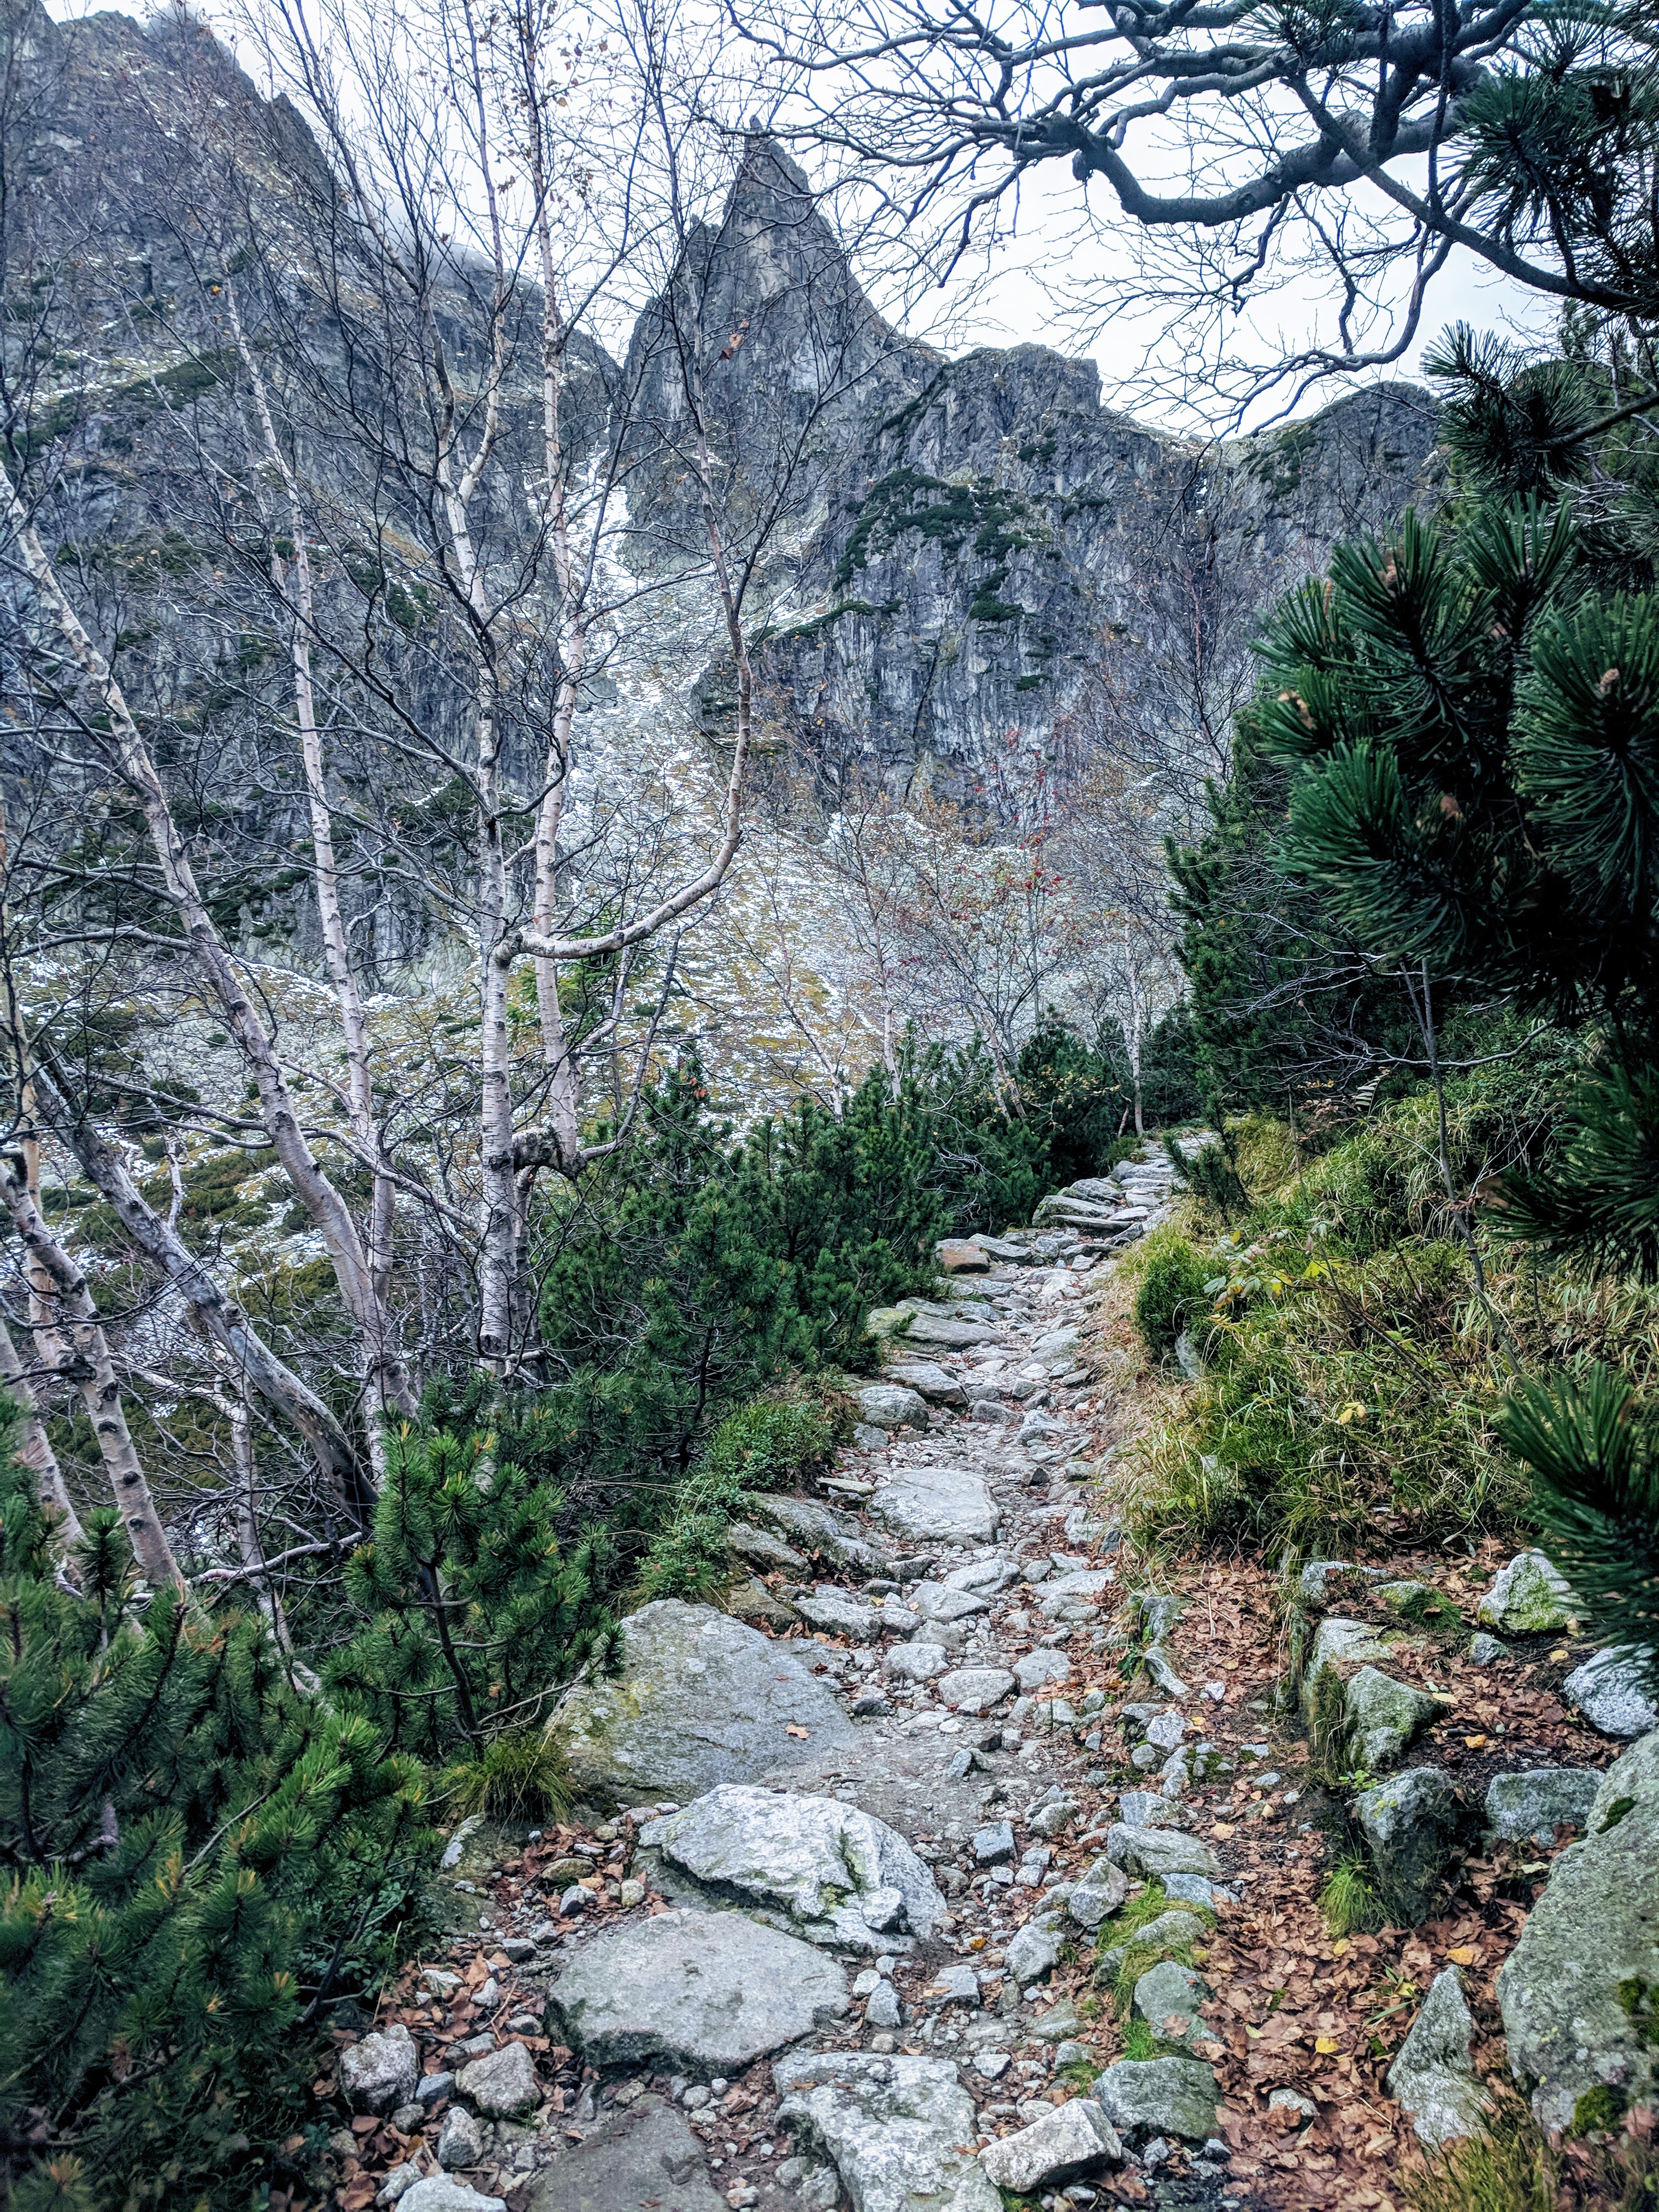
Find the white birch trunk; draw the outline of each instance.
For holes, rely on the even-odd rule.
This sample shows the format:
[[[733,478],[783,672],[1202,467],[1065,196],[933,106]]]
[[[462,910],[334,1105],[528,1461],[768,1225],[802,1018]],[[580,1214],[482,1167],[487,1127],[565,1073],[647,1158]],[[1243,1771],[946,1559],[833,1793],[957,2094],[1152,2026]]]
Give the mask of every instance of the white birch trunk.
[[[29,1256],[50,1279],[58,1342],[66,1346],[70,1357],[59,1362],[59,1371],[80,1388],[101,1457],[139,1568],[153,1588],[185,1588],[128,1428],[119,1384],[104,1333],[83,1274],[52,1235],[30,1195],[18,1160],[0,1163],[0,1195]]]

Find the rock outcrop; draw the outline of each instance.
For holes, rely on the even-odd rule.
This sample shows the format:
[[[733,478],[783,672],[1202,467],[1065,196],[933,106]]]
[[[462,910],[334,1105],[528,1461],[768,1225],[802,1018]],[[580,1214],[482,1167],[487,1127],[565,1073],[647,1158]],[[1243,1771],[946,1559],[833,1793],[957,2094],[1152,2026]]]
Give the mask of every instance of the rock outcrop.
[[[1636,1745],[1607,1771],[1589,1811],[1584,1838],[1555,1857],[1547,1884],[1497,1978],[1511,2070],[1543,2126],[1577,2131],[1610,2125],[1628,2106],[1650,2096],[1659,2081],[1659,1733]]]
[[[845,1971],[815,1947],[733,1912],[709,1913],[676,1909],[607,1929],[580,1950],[553,1984],[550,2002],[566,2034],[592,2064],[602,2067],[649,2062],[699,2075],[729,2075],[841,2018],[850,2003]]]
[[[871,1814],[837,1799],[725,1784],[680,1810],[642,1827],[640,1844],[659,1850],[667,1862],[712,1890],[781,1910],[821,1940],[846,1942],[858,1936],[860,1948],[886,1948],[870,1941],[873,1931],[888,1937],[928,1936],[945,1910],[945,1903],[926,1865],[902,1836]]]
[[[687,1800],[722,1782],[753,1780],[769,1769],[851,1739],[852,1728],[834,1694],[782,1646],[710,1607],[665,1599],[647,1605],[623,1621],[622,1667],[615,1676],[588,1675],[561,1701],[551,1724],[565,1748],[577,1789],[604,1803],[627,1802],[671,1796]]]
[[[1474,2071],[1471,2054],[1474,2023],[1455,1965],[1437,1974],[1388,2075],[1388,2087],[1406,2112],[1420,2142],[1435,2150],[1449,2140],[1476,2132],[1489,2103]]]

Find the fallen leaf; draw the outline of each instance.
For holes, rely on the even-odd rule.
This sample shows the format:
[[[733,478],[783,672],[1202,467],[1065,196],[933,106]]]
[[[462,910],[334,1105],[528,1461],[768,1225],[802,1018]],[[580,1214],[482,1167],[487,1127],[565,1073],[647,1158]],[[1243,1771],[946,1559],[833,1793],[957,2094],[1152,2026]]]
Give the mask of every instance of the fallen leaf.
[[[788,1723],[786,1728],[786,1734],[792,1737],[805,1740],[810,1733],[805,1727]]]
[[[1316,2039],[1314,2048],[1316,2054],[1325,2056],[1335,2054],[1340,2050],[1340,2041],[1334,2037],[1323,2036]]]
[[[1471,1945],[1463,1945],[1448,1950],[1445,1955],[1452,1962],[1460,1966],[1471,1966],[1475,1963],[1478,1954],[1476,1948]]]
[[[1234,1826],[1229,1824],[1218,1822],[1213,1824],[1210,1832],[1216,1838],[1224,1841],[1231,1838],[1235,1832]]]
[[[1467,1736],[1462,1740],[1466,1747],[1476,1751],[1486,1747],[1488,1738],[1483,1734]]]

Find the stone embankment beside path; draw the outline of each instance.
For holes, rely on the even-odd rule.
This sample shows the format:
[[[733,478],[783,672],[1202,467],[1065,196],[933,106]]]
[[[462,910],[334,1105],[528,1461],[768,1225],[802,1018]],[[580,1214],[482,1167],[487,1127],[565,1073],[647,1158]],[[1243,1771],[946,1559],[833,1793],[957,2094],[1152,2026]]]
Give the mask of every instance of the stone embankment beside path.
[[[1094,1310],[1118,1250],[1168,1205],[1169,1170],[1148,1159],[1045,1201],[1030,1235],[943,1249],[949,1295],[877,1316],[889,1354],[854,1443],[811,1497],[758,1497],[733,1533],[734,1613],[662,1601],[630,1617],[619,1674],[574,1687],[559,1716],[585,1817],[526,1844],[473,1830],[451,1843],[459,1933],[448,1963],[410,1976],[395,2019],[342,2039],[338,2090],[361,2116],[336,2144],[351,2207],[406,2200],[414,2212],[1000,2211],[1004,2206],[1383,2204],[1405,2143],[1445,2142],[1480,2121],[1482,2058],[1501,2026],[1520,2083],[1552,2124],[1637,2099],[1651,2078],[1650,2015],[1620,1996],[1632,1980],[1659,1990],[1653,1872],[1659,1849],[1659,1735],[1598,1770],[1653,1715],[1605,1660],[1544,1688],[1540,1672],[1575,1659],[1567,1600],[1531,1554],[1482,1577],[1478,1626],[1446,1577],[1313,1562],[1288,1590],[1255,1571],[1200,1571],[1170,1592],[1130,1571],[1101,1449],[1115,1420],[1113,1347],[1094,1340]],[[1332,1940],[1315,1900],[1346,1839],[1395,1919],[1377,1935]]]

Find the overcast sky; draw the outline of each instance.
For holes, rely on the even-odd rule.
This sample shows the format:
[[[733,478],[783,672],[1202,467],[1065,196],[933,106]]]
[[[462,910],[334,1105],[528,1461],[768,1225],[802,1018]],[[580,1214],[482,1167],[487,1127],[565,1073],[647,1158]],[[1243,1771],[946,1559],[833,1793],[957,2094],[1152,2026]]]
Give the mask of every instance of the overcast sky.
[[[1185,331],[1170,335],[1152,310],[1100,312],[1098,294],[1134,270],[1133,229],[1100,179],[1085,191],[1057,161],[1030,173],[1009,235],[964,260],[946,286],[873,287],[881,306],[909,331],[951,352],[1037,342],[1095,360],[1107,404],[1171,429],[1230,429],[1229,410],[1203,374],[1193,375],[1198,350]],[[1456,319],[1532,341],[1547,339],[1555,319],[1550,304],[1489,273],[1458,249],[1431,292],[1419,335],[1396,364],[1370,376],[1419,380],[1423,347]],[[1230,334],[1233,350],[1260,361],[1295,351],[1327,330],[1333,310],[1331,284],[1311,282],[1282,290],[1260,303]],[[1334,381],[1299,398],[1285,387],[1258,401],[1245,416],[1245,427],[1258,427],[1290,411],[1304,416],[1352,386],[1352,379]],[[44,0],[59,21],[99,12],[97,0]],[[142,18],[151,10],[133,0],[124,11]],[[210,0],[196,12],[216,15]]]

